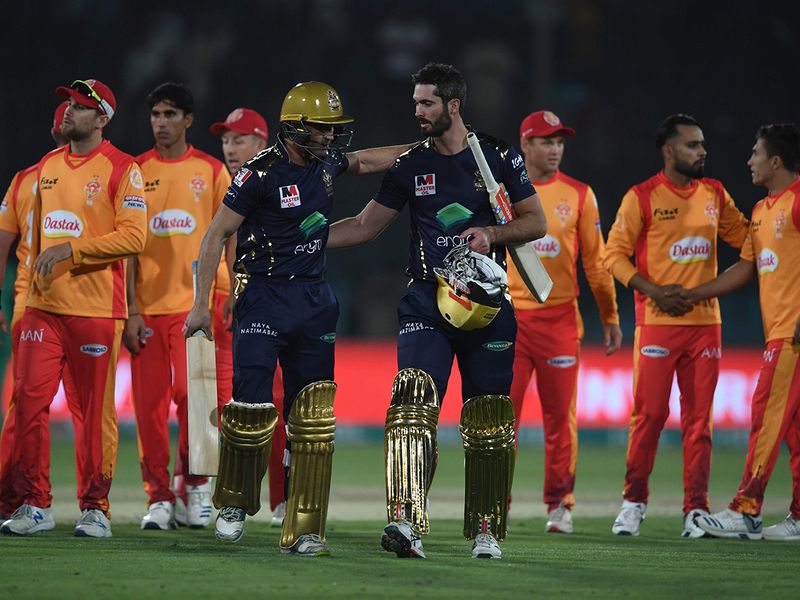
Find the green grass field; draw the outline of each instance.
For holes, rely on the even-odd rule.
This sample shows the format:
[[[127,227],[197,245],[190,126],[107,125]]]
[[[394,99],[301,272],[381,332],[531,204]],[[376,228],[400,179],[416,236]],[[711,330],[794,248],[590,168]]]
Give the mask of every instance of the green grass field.
[[[76,597],[100,595],[114,598],[189,597],[283,597],[458,598],[549,596],[563,594],[598,597],[796,597],[800,544],[681,539],[680,450],[663,447],[657,460],[647,518],[640,538],[619,538],[610,534],[624,471],[624,450],[584,445],[579,462],[575,535],[544,534],[545,508],[541,505],[542,449],[523,446],[518,459],[510,527],[502,561],[475,561],[469,557],[470,544],[460,536],[463,492],[463,455],[457,446],[443,446],[431,500],[432,532],[425,540],[426,561],[399,560],[381,550],[378,541],[383,522],[382,448],[377,445],[338,445],[335,457],[328,536],[332,557],[306,560],[278,555],[279,529],[268,527],[269,505],[248,525],[245,536],[238,545],[222,545],[214,540],[212,531],[141,532],[137,523],[146,507],[138,471],[135,442],[122,443],[112,498],[114,538],[103,541],[72,538],[72,525],[77,515],[71,442],[54,441],[52,466],[57,530],[30,538],[0,537],[0,568],[7,598]],[[712,510],[722,509],[738,485],[745,452],[726,449],[715,452],[711,486]],[[764,520],[769,524],[784,517],[791,493],[787,459],[782,455],[769,488]]]

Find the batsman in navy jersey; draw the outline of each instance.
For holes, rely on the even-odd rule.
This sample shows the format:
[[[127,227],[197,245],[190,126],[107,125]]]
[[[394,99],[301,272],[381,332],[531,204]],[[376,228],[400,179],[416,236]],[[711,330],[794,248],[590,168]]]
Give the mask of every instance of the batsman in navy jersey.
[[[196,301],[186,321],[186,337],[201,331],[211,339],[211,318],[207,300],[224,244],[235,232],[237,236],[233,351],[234,373],[233,400],[225,406],[221,418],[220,468],[213,502],[220,511],[216,521],[216,538],[235,543],[243,534],[245,514],[255,514],[260,506],[260,488],[278,415],[272,401],[272,386],[277,360],[282,366],[289,455],[289,491],[280,544],[282,553],[314,556],[329,553],[324,537],[334,433],[334,345],[339,308],[335,295],[323,278],[335,179],[342,174],[366,174],[386,170],[409,144],[344,153],[352,134],[342,126],[354,120],[343,113],[338,93],[325,83],[309,82],[296,85],[287,95],[281,108],[279,142],[256,155],[239,170],[202,243],[199,259]]]
[[[499,540],[505,536],[506,501],[514,460],[513,412],[509,398],[517,323],[505,291],[505,244],[531,241],[546,234],[546,220],[519,153],[507,144],[483,134],[478,134],[481,147],[495,179],[505,185],[516,218],[504,225],[496,225],[485,184],[466,140],[469,130],[460,116],[466,97],[466,84],[453,66],[430,63],[413,76],[415,115],[427,140],[400,156],[385,176],[381,188],[359,215],[335,223],[330,230],[329,248],[357,245],[375,238],[408,204],[411,224],[408,273],[412,280],[399,306],[398,365],[386,426],[387,525],[382,536],[382,546],[400,557],[424,557],[420,535],[429,527],[425,502],[435,463],[435,439],[440,401],[445,392],[455,356],[461,373],[463,402],[461,425],[466,455],[467,484],[464,535],[473,541],[473,557],[500,558]]]

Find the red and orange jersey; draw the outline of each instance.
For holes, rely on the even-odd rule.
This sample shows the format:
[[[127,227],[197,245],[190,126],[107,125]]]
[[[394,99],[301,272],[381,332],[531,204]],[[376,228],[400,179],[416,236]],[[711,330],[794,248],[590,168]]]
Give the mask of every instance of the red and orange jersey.
[[[183,157],[172,160],[162,158],[154,148],[136,158],[143,169],[148,210],[148,230],[146,247],[139,256],[136,280],[136,303],[140,312],[153,315],[178,313],[189,311],[193,303],[192,262],[197,260],[202,240],[230,184],[230,176],[220,161],[190,145]],[[218,280],[223,277],[229,288],[227,265],[222,260],[218,273]]]
[[[29,270],[30,262],[29,252],[31,243],[31,227],[34,201],[38,185],[37,164],[18,172],[14,177],[0,205],[0,229],[19,236],[16,252],[18,263],[14,288],[15,297],[14,312],[17,313],[24,309],[27,297],[27,291],[30,278]]]
[[[741,258],[756,263],[759,281],[762,319],[766,341],[791,338],[800,315],[800,296],[797,291],[797,283],[800,278],[800,180],[796,180],[793,184],[776,194],[767,196],[754,206],[748,238],[742,247]]]
[[[687,187],[676,186],[660,171],[653,177],[629,190],[624,197],[609,235],[603,259],[604,266],[625,286],[637,271],[657,285],[679,284],[689,289],[715,278],[717,273],[717,236],[735,248],[741,248],[747,234],[748,223],[720,182],[709,178],[695,180]],[[673,317],[658,310],[654,302],[639,292],[635,292],[637,325],[708,325],[721,323],[718,301],[714,299],[702,302],[681,317]],[[636,266],[628,258],[635,253]]]
[[[72,251],[72,258],[56,264],[54,271],[46,276],[33,275],[28,298],[28,306],[49,312],[74,316],[123,318],[127,316],[124,257],[140,252],[145,243],[147,213],[143,190],[142,174],[133,157],[118,150],[106,139],[95,150],[85,155],[72,154],[68,145],[48,153],[38,164],[38,189],[34,207],[31,250],[31,265],[42,251],[69,241]]]
[[[602,323],[607,324],[618,324],[619,320],[613,279],[603,266],[601,260],[604,244],[596,198],[590,186],[559,172],[550,180],[533,182],[547,219],[548,227],[546,236],[532,243],[553,282],[553,288],[546,302],[542,304],[537,302],[522,281],[513,263],[508,261],[509,288],[516,309],[538,309],[560,305],[575,300],[579,294],[576,261],[580,252],[584,270],[598,306]]]

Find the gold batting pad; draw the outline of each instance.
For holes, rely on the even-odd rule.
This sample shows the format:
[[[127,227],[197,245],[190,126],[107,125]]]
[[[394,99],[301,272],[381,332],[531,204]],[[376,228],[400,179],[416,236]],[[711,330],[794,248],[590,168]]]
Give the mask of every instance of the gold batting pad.
[[[308,385],[302,389],[294,401],[288,419],[287,439],[291,442],[289,484],[286,512],[281,534],[280,547],[290,548],[301,534],[315,533],[325,540],[325,527],[329,500],[332,460],[334,449],[335,419],[333,411],[336,384],[331,381],[320,381]]]
[[[500,395],[487,395],[474,397],[466,401],[462,408],[460,427],[465,453],[465,495],[464,534],[467,539],[472,539],[479,533],[491,533],[497,540],[503,540],[506,534],[508,495],[512,485],[515,458],[513,406],[509,397]]]
[[[273,434],[278,420],[278,412],[273,404],[251,404],[231,401],[223,407],[220,431],[221,444],[219,470],[213,500],[215,507],[230,506],[244,508],[249,515],[255,515],[260,508],[260,490],[262,480],[267,470]]]
[[[397,374],[393,383],[391,404],[387,412],[384,445],[386,464],[385,481],[386,485],[387,515],[389,521],[407,520],[419,533],[428,533],[427,495],[432,482],[437,462],[437,428],[440,409],[438,394],[432,378],[423,370],[407,367]]]

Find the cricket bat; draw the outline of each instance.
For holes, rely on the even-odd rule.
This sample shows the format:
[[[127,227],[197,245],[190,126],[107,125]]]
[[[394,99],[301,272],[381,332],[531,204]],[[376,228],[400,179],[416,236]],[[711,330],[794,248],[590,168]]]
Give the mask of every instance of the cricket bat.
[[[544,303],[552,290],[553,283],[534,248],[531,242],[521,244],[511,244],[507,246],[510,257],[521,276],[526,286],[538,302]],[[514,214],[504,186],[496,181],[489,167],[477,137],[474,133],[470,132],[467,137],[467,141],[479,168],[482,177],[487,189],[491,206],[497,223],[502,225],[514,219]]]
[[[216,476],[218,469],[218,420],[216,374],[215,343],[207,338],[203,330],[197,330],[186,341],[188,400],[188,422],[189,472],[194,475]],[[193,276],[193,285],[196,297],[197,277],[197,261],[192,264]]]

